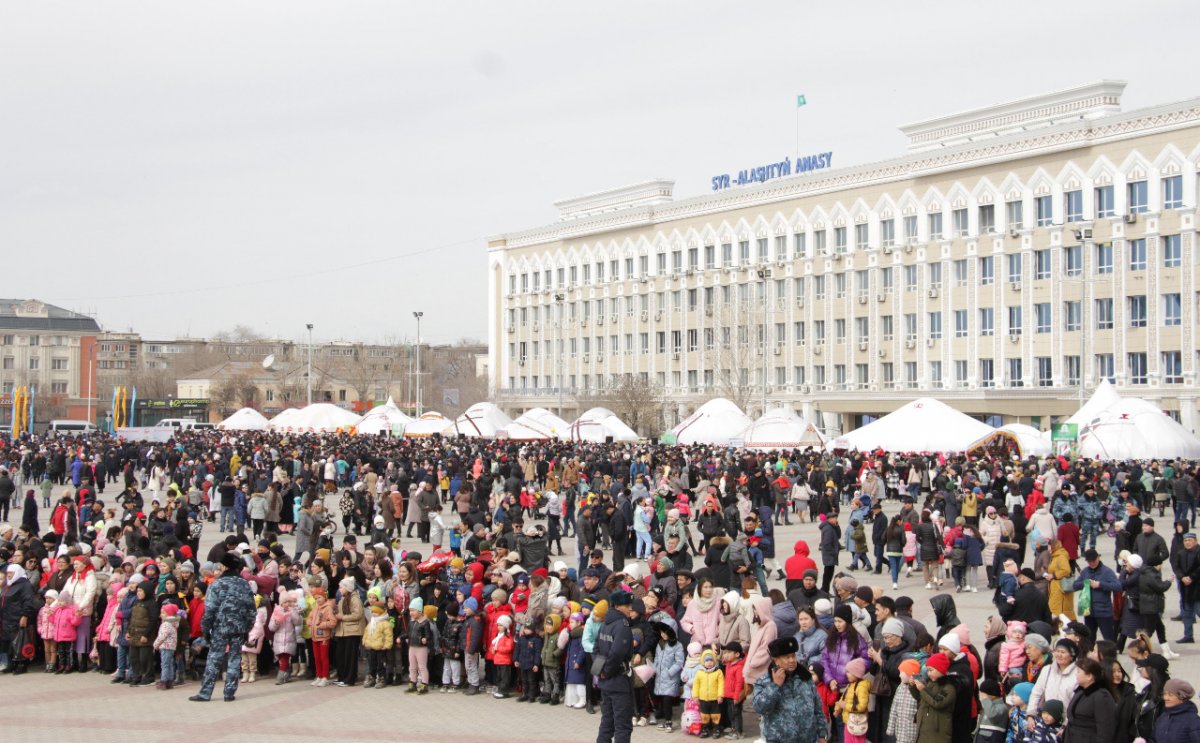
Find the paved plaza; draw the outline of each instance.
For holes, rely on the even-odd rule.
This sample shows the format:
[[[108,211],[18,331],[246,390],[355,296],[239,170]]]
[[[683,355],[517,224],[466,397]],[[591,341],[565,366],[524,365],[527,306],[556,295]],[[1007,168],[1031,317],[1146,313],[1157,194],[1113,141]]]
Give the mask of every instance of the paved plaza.
[[[534,704],[434,692],[421,697],[403,695],[401,686],[382,689],[312,687],[302,681],[276,687],[266,676],[254,684],[241,684],[236,703],[224,703],[218,695],[206,705],[186,701],[199,685],[193,681],[170,691],[113,685],[101,674],[44,675],[36,669],[20,677],[0,676],[0,693],[3,699],[3,739],[12,740],[34,739],[53,734],[81,741],[94,734],[97,740],[134,739],[141,743],[186,739],[189,743],[220,743],[252,739],[264,743],[306,741],[349,743],[400,739],[408,743],[435,741],[589,741],[594,740],[600,717],[578,710]],[[900,589],[892,591],[886,576],[867,576],[861,571],[854,574],[860,582],[884,586],[887,594],[913,596],[916,618],[932,626],[932,614],[927,599],[937,592],[925,590],[917,575],[900,579]],[[977,649],[982,646],[984,620],[994,612],[990,591],[954,595],[961,618],[970,626]],[[781,565],[799,538],[817,547],[817,526],[792,524],[775,530]],[[1200,679],[1200,651],[1194,646],[1173,646],[1183,656],[1170,664],[1173,676]],[[223,536],[213,525],[206,525],[201,553]],[[646,741],[665,737],[654,728],[635,728],[634,738]],[[1167,621],[1168,640],[1174,641],[1182,634],[1181,623]],[[1175,615],[1179,596],[1173,587],[1167,597],[1168,615]],[[1098,548],[1111,566],[1112,541],[1104,537]],[[430,547],[413,539],[403,539],[404,546],[428,554]],[[757,730],[757,721],[747,702],[745,716],[747,731]],[[574,565],[574,538],[562,559]],[[890,516],[900,509],[896,503],[887,503],[884,511]],[[292,538],[286,536],[282,539],[291,552]],[[781,583],[771,578],[771,587]]]

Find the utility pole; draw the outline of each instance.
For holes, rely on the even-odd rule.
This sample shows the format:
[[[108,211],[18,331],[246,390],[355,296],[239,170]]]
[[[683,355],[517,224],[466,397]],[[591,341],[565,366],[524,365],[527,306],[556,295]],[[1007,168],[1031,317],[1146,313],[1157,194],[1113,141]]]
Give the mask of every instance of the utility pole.
[[[416,311],[412,313],[415,318],[417,326],[416,371],[416,413],[418,418],[422,415],[423,409],[422,402],[421,355],[421,342],[420,323],[424,313],[421,311]]]
[[[563,302],[565,295],[557,292],[554,296],[557,309],[558,346],[556,356],[558,380],[557,379],[558,393],[558,408],[557,413],[560,418],[563,414],[563,387],[564,383],[563,374],[563,330],[562,326],[563,322]]]
[[[308,333],[307,356],[307,372],[306,387],[307,393],[306,397],[308,406],[312,404],[312,336],[313,324],[309,323],[306,326]]]
[[[767,373],[768,369],[767,362],[768,325],[769,289],[768,279],[773,275],[769,268],[762,268],[757,271],[758,278],[762,281],[761,287],[762,291],[760,298],[763,309],[763,319],[761,327],[762,331],[761,342],[759,351],[762,358],[761,371],[762,375],[761,404],[760,416],[766,413],[767,405],[767,390],[768,380]]]

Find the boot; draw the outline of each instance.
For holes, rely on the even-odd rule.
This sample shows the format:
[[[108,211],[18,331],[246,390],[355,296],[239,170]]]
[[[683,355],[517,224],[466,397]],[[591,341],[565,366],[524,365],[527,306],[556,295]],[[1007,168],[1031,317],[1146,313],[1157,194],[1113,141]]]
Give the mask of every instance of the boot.
[[[555,706],[561,703],[560,695],[556,693],[550,697],[548,704],[551,706]]]
[[[374,688],[375,684],[375,677],[368,675],[364,677],[364,682],[363,686],[366,689]]]
[[[536,701],[541,704],[548,704],[550,700],[550,694],[544,693],[537,697]]]
[[[418,685],[417,692],[415,692],[419,695],[423,695],[428,693],[428,686],[423,683]]]
[[[1179,654],[1172,651],[1169,646],[1169,643],[1163,642],[1165,643],[1161,643],[1161,655],[1168,660],[1174,660],[1180,658]]]
[[[166,690],[167,688],[166,682],[160,681],[156,682],[155,687],[158,690]]]
[[[476,686],[468,686],[466,690],[464,691],[464,695],[469,696],[473,696],[479,694],[479,688]]]
[[[251,669],[249,676],[248,683],[254,683],[257,679],[257,673],[256,669]]]
[[[702,739],[711,738],[710,728],[709,724],[704,724],[698,737]]]
[[[595,714],[595,709],[593,703],[589,697],[586,704],[586,710],[588,714]]]
[[[283,685],[289,681],[289,675],[288,671],[280,670],[277,675],[275,685]]]
[[[408,687],[404,693],[407,694],[415,694],[417,691],[417,684],[411,681]]]

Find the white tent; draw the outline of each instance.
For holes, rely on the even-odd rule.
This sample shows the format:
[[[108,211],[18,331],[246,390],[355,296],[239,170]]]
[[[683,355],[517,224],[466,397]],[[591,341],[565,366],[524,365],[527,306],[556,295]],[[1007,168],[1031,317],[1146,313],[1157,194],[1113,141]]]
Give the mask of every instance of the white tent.
[[[1005,445],[1015,448],[1017,455],[1023,458],[1030,456],[1045,456],[1052,453],[1052,447],[1047,434],[1031,426],[1023,424],[1008,424],[994,430],[970,445],[967,450],[991,448]]]
[[[404,437],[425,437],[437,434],[449,435],[454,433],[454,422],[435,411],[431,411],[422,414],[419,418],[406,425],[404,431]]]
[[[606,408],[597,407],[590,409],[569,425],[569,440],[599,443],[603,443],[610,437],[614,442],[635,441],[639,439],[638,435],[615,415],[612,411]]]
[[[514,423],[523,426],[531,431],[544,434],[544,438],[569,439],[571,424],[552,412],[544,408],[533,408],[515,419]]]
[[[356,426],[361,420],[361,416],[330,403],[315,403],[296,411],[286,422],[282,428],[289,431],[306,432],[331,432],[348,430]]]
[[[265,430],[269,422],[267,418],[252,408],[246,407],[237,411],[219,423],[216,428],[226,430]]]
[[[728,445],[732,439],[741,438],[742,434],[754,421],[735,404],[724,398],[715,398],[705,403],[689,416],[674,427],[669,434],[680,445],[706,444],[719,445]]]
[[[289,429],[292,420],[294,420],[300,412],[300,408],[287,408],[279,413],[268,421],[266,428],[269,430],[285,430]]]
[[[541,429],[517,421],[513,421],[499,430],[496,434],[498,438],[503,438],[515,441],[547,441],[553,438],[550,434]]]
[[[824,446],[824,441],[814,425],[799,415],[790,407],[771,408],[758,419],[749,425],[740,436],[747,448],[770,449],[792,449]]]
[[[1066,422],[1078,424],[1080,428],[1089,423],[1098,415],[1122,399],[1116,388],[1105,378],[1097,387],[1089,399],[1075,414],[1068,418]]]
[[[1108,460],[1138,460],[1183,458],[1188,460],[1200,458],[1200,438],[1189,432],[1155,405],[1140,398],[1123,398],[1080,426],[1078,452],[1079,457]]]
[[[456,433],[472,438],[495,438],[499,432],[512,423],[512,419],[493,403],[487,402],[474,404],[455,420],[454,425]]]
[[[375,435],[385,432],[398,435],[413,419],[402,412],[390,396],[385,404],[374,407],[365,414],[357,427],[357,433],[364,435]]]
[[[920,398],[871,423],[828,442],[827,449],[881,450],[896,452],[963,452],[973,443],[993,430],[990,426],[966,415],[933,398]]]

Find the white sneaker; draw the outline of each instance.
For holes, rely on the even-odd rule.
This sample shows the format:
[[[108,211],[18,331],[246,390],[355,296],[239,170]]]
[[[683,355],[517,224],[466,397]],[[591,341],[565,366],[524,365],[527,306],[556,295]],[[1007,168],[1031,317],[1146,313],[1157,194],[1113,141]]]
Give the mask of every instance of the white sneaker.
[[[310,684],[310,686],[320,686],[321,679],[317,679],[313,680]]]
[[[931,582],[927,582],[925,585],[925,589],[927,590],[932,589],[932,584]]]
[[[898,585],[897,583],[893,583],[893,590],[894,590],[898,589]]]
[[[978,592],[978,588],[976,587],[971,587],[971,592],[976,593]]]

